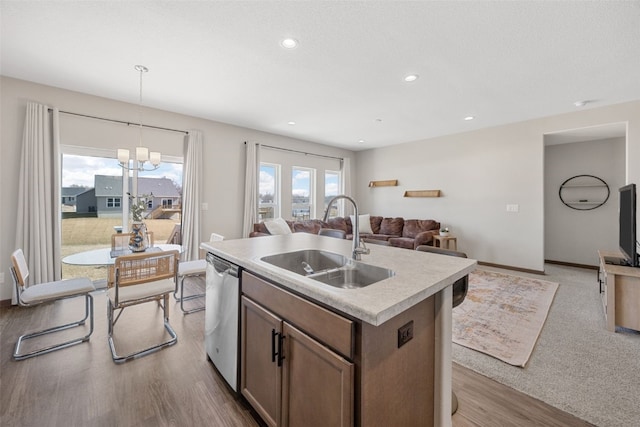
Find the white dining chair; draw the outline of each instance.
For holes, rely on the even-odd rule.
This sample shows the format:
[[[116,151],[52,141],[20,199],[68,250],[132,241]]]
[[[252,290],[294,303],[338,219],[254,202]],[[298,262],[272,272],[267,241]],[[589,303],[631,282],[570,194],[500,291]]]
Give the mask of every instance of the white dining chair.
[[[204,297],[206,293],[200,293],[184,296],[184,282],[186,278],[204,277],[206,273],[206,260],[202,259],[197,260],[179,262],[178,273],[178,277],[174,294],[175,299],[180,302],[180,307],[184,314],[188,314],[204,310],[205,306],[203,305],[190,309],[185,309],[183,302]],[[216,233],[211,233],[209,242],[211,242],[224,240],[224,236]],[[178,291],[180,292],[180,296],[178,298]]]
[[[15,360],[21,360],[44,354],[88,341],[94,329],[93,297],[90,292],[95,291],[95,287],[89,278],[83,277],[36,284],[29,285],[29,270],[22,249],[18,249],[12,253],[11,258],[12,263],[11,270],[16,290],[17,301],[20,306],[28,307],[68,298],[85,297],[85,314],[83,318],[77,321],[40,330],[22,335],[18,338],[13,355]],[[84,336],[42,347],[25,353],[21,353],[21,345],[26,340],[84,325],[88,318],[90,323],[88,334]]]

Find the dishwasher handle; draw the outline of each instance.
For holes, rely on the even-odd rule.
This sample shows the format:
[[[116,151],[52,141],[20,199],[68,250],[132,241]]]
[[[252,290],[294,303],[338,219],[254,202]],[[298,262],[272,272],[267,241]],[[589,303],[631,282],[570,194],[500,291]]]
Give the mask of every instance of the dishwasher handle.
[[[215,271],[219,274],[227,273],[235,278],[239,277],[239,267],[211,253],[207,253],[206,261],[213,266]]]

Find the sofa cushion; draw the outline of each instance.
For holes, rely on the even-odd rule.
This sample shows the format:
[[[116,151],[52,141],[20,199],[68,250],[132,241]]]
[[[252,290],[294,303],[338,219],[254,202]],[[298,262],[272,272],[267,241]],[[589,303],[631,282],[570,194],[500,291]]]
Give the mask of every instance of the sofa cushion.
[[[318,234],[319,230],[323,227],[324,223],[320,220],[316,219],[312,219],[308,220],[298,221],[293,222],[293,232],[304,232],[314,234]],[[326,224],[324,228],[330,228]]]
[[[402,237],[414,238],[420,233],[426,231],[435,230],[439,230],[440,224],[433,220],[429,220],[409,219],[404,221],[404,225],[402,233]]]
[[[291,234],[292,231],[288,223],[284,219],[280,218],[276,218],[264,222],[264,224],[269,233],[272,235]]]
[[[397,247],[409,249],[414,249],[415,240],[413,238],[405,237],[392,237],[388,239],[388,243],[392,246]]]
[[[264,222],[260,222],[258,223],[254,223],[253,228],[253,233],[254,233],[258,234],[256,235],[269,234],[269,232]]]
[[[329,228],[334,229],[341,230],[348,234],[351,232],[351,227],[347,223],[347,219],[342,217],[333,217],[335,218],[331,218],[327,219],[326,224],[327,224],[325,228]]]
[[[386,241],[391,238],[397,236],[393,236],[384,234],[364,234],[360,236],[363,238],[375,240]]]
[[[402,235],[404,224],[404,219],[401,217],[394,218],[383,218],[381,222],[380,227],[379,233],[375,234],[380,234],[400,237]]]
[[[370,221],[373,234],[380,234],[380,228],[383,217],[381,216],[370,216]]]

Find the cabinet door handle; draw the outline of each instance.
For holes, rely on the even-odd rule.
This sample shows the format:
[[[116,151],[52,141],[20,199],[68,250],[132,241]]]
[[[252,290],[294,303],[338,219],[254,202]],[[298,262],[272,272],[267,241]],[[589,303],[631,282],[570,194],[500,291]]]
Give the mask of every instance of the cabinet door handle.
[[[280,334],[274,329],[272,329],[271,343],[272,357],[272,362],[276,362],[276,358],[278,354],[278,352],[276,349],[276,339]],[[279,344],[279,339],[278,342]]]
[[[277,362],[277,366],[280,367],[282,366],[282,362],[285,358],[284,354],[283,353],[283,342],[286,337],[284,335],[280,334],[279,333],[278,342],[278,348],[277,357],[278,355]]]

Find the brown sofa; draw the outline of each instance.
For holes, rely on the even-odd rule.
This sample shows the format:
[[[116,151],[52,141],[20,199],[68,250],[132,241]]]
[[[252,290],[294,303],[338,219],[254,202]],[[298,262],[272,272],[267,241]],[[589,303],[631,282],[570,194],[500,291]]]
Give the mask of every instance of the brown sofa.
[[[434,220],[404,219],[400,217],[395,218],[378,216],[370,216],[370,222],[372,233],[360,233],[361,238],[371,242],[385,242],[391,246],[413,249],[421,245],[433,245],[433,235],[438,234],[440,227],[440,223]],[[350,217],[336,217],[324,222],[318,219],[314,219],[299,221],[285,221],[292,232],[303,232],[317,234],[321,228],[339,229],[345,231],[347,238],[351,239],[353,235],[352,223]],[[254,228],[249,237],[254,237],[270,235],[264,222],[254,224]]]

